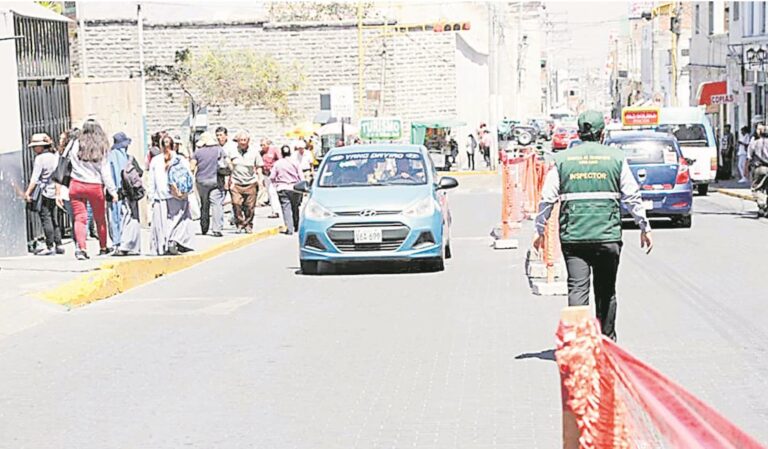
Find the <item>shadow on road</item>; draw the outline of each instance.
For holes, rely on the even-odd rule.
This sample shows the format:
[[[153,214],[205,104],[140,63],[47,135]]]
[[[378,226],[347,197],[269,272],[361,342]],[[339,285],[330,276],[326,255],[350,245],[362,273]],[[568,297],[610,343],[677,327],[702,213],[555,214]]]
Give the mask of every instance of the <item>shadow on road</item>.
[[[335,276],[352,275],[392,275],[408,273],[434,273],[434,271],[429,270],[417,263],[413,262],[355,262],[350,264],[340,263],[331,264],[321,263],[319,267],[319,275],[331,275]],[[306,275],[294,267],[296,275]]]
[[[545,350],[533,353],[523,353],[515,356],[515,360],[538,359],[548,361],[555,361],[554,348]]]

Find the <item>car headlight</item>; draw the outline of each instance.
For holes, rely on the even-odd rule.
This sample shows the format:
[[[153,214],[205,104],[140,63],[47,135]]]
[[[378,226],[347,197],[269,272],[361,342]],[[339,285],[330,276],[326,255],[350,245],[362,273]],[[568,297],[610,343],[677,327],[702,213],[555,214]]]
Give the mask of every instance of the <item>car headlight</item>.
[[[436,208],[434,199],[430,196],[428,196],[414,203],[406,208],[402,212],[404,216],[413,217],[424,217],[429,216],[433,214]]]
[[[307,203],[304,209],[304,217],[311,220],[316,220],[327,219],[336,215],[313,199],[310,199]]]

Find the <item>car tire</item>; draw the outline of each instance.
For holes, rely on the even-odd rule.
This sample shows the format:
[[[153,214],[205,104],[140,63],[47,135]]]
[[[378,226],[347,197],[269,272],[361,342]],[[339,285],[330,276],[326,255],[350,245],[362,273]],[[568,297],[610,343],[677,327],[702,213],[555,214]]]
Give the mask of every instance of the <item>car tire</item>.
[[[533,141],[533,136],[527,131],[522,131],[518,134],[517,139],[517,143],[522,146],[526,146],[530,145]]]
[[[445,251],[444,255],[445,254],[444,258],[447,259],[451,259],[452,257],[452,249],[451,245],[450,240],[446,243]]]
[[[674,226],[681,228],[691,228],[692,226],[692,216],[690,215],[685,215],[683,216],[674,218],[673,221]]]
[[[317,261],[304,260],[300,260],[300,266],[302,275],[315,275],[319,273],[319,262]]]
[[[699,184],[697,187],[697,191],[700,196],[707,196],[709,187],[709,184]]]

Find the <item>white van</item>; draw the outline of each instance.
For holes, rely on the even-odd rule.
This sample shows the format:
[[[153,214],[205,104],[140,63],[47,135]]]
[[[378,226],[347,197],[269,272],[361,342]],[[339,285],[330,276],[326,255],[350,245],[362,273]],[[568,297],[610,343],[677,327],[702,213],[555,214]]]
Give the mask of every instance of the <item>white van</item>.
[[[709,184],[715,181],[718,161],[717,146],[714,131],[703,107],[666,107],[661,109],[659,120],[659,130],[672,133],[677,139],[681,148],[684,157],[694,161],[689,168],[690,177],[700,195],[707,195]]]

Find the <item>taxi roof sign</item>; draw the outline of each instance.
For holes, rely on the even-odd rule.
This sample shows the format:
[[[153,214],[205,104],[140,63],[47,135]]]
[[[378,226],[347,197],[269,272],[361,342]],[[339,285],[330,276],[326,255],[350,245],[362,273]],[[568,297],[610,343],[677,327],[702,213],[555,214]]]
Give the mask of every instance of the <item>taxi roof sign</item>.
[[[360,120],[360,137],[364,140],[399,140],[402,136],[402,119],[395,117],[367,117]]]
[[[622,126],[654,126],[659,124],[660,118],[660,108],[656,107],[637,107],[633,108],[622,108]]]

